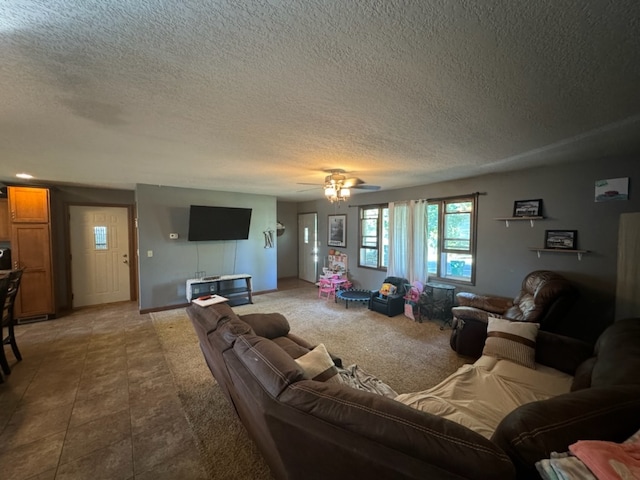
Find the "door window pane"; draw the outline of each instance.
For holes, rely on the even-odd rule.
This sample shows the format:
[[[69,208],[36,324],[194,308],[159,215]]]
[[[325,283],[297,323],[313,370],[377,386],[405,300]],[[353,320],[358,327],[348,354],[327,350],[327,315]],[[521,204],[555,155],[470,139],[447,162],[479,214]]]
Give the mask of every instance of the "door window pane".
[[[94,244],[96,250],[105,250],[108,248],[107,239],[107,226],[94,226]]]

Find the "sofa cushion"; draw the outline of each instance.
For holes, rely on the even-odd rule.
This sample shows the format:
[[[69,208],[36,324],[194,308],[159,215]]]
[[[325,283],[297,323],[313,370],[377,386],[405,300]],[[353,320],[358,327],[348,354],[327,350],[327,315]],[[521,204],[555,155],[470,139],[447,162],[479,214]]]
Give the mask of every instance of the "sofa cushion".
[[[473,364],[465,364],[439,384],[424,391],[399,395],[396,400],[419,410],[443,417],[467,427],[489,439],[498,425],[506,415],[523,404],[546,399],[569,392],[572,379],[570,375],[542,365],[533,370],[517,363],[488,356],[483,356]]]
[[[549,332],[543,330],[539,330],[536,339],[536,363],[545,365],[571,375],[575,375],[578,368],[582,363],[593,355],[593,345],[574,338]]]
[[[535,343],[539,325],[534,323],[511,321],[492,317],[488,317],[487,336],[482,354],[511,361],[530,368],[535,369]]]
[[[296,362],[281,348],[269,339],[255,335],[248,334],[239,336],[233,345],[233,349],[240,360],[269,394],[276,397],[290,384],[304,379],[304,372]]]
[[[595,352],[597,359],[593,367],[591,382],[592,386],[604,386],[628,384],[640,384],[640,342],[636,340],[640,338],[640,318],[616,321],[603,332],[596,343]],[[635,341],[629,341],[632,337]]]
[[[232,317],[226,317],[220,321],[217,329],[209,335],[209,340],[213,337],[217,337],[228,347],[232,346],[236,340],[240,335],[252,334],[254,333],[249,325],[239,319],[235,315]]]
[[[575,373],[573,382],[571,387],[571,391],[575,391],[591,387],[591,380],[593,369],[597,360],[597,357],[591,357],[583,362],[577,369]]]
[[[193,303],[186,308],[187,315],[192,319],[194,325],[201,331],[197,334],[203,333],[205,337],[211,332],[216,330],[220,321],[221,320],[227,317],[234,317],[236,316],[229,305],[225,303],[215,304],[207,307],[203,307]]]
[[[307,347],[296,342],[290,333],[289,335],[282,337],[277,337],[272,339],[272,341],[282,348],[282,349],[294,359],[295,359],[304,355],[314,348],[311,346]]]
[[[298,365],[302,368],[305,373],[305,378],[319,381],[334,382],[341,383],[341,378],[333,361],[326,349],[325,345],[321,343],[311,351],[300,357],[295,360]]]
[[[290,330],[290,326],[286,318],[281,313],[254,313],[250,314],[240,315],[239,318],[251,326],[255,333],[260,336],[271,339],[286,336]]]

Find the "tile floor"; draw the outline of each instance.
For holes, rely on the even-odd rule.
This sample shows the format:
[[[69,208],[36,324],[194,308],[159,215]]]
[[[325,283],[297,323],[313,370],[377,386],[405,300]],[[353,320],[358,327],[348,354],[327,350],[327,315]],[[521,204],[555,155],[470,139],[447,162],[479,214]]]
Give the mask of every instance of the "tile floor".
[[[0,386],[0,476],[1,480],[104,479],[206,479],[193,437],[182,411],[170,373],[149,315],[140,315],[134,301],[121,304],[83,309],[58,319],[17,326],[16,335],[24,361],[16,362],[9,347],[5,350],[13,371]]]

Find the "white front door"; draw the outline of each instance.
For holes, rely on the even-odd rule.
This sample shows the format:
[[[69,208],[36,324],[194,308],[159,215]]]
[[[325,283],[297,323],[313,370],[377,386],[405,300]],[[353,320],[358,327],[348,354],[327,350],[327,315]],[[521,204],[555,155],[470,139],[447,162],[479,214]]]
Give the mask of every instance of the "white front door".
[[[298,265],[299,271],[298,275],[300,279],[313,283],[317,282],[317,266],[318,258],[317,235],[317,213],[298,214],[299,249],[298,247],[299,257]]]
[[[73,307],[93,305],[130,300],[130,268],[128,222],[128,211],[127,207],[70,206],[70,240]]]

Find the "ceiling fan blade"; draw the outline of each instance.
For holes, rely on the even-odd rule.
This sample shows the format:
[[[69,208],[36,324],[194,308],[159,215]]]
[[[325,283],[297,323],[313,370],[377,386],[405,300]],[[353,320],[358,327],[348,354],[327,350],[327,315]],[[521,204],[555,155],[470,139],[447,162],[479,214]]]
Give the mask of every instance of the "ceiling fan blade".
[[[319,183],[318,183],[298,182],[296,183],[299,185],[311,185],[315,186],[320,187],[323,185]]]
[[[380,186],[364,184],[360,185],[356,185],[349,188],[356,189],[369,190],[373,190],[372,191],[378,190],[381,188]]]
[[[343,185],[346,188],[357,188],[357,186],[365,183],[364,181],[356,177],[352,177],[344,180]]]

